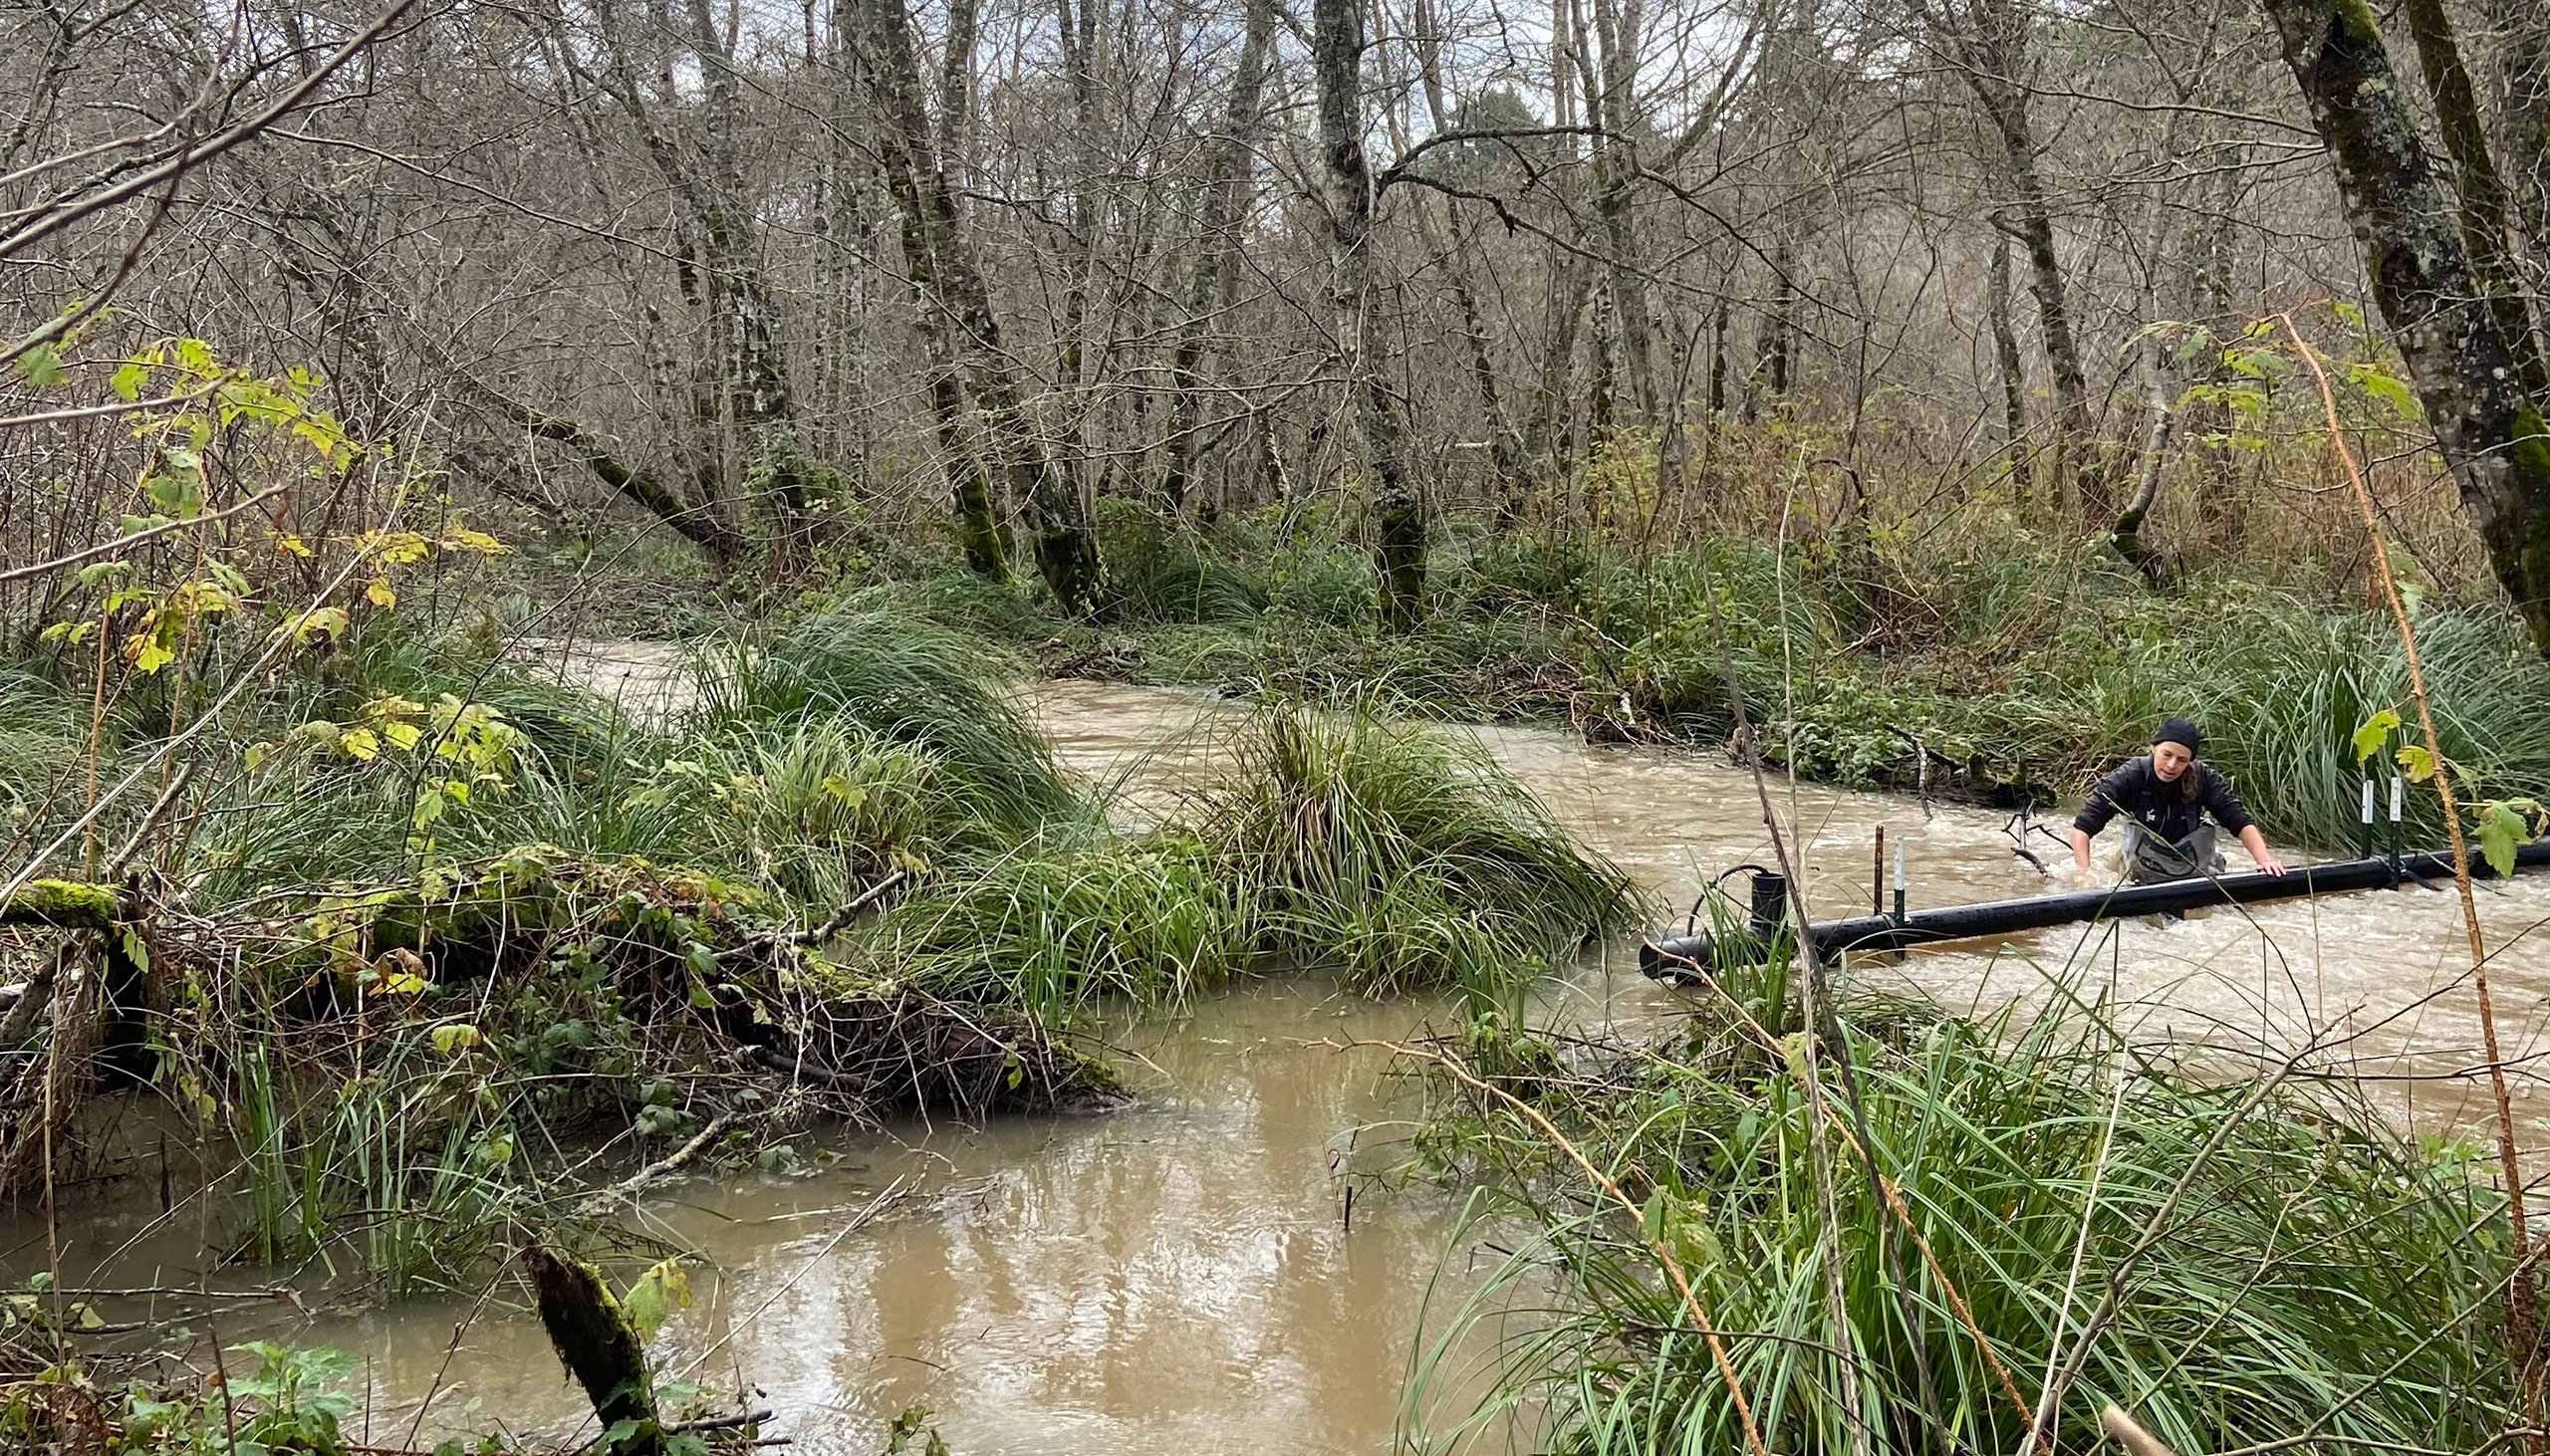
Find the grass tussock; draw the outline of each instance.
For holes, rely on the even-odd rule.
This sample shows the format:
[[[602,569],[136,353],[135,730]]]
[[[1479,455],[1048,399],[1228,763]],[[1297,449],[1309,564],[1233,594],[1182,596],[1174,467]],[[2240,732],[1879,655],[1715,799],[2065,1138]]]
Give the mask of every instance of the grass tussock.
[[[961,1001],[1026,1007],[1047,1020],[1063,1020],[1105,995],[1172,1003],[1220,984],[1249,965],[1254,949],[1246,887],[1219,874],[1197,841],[1179,832],[1129,839],[1095,835],[1064,846],[1027,846],[926,888],[889,913],[870,942],[870,954],[934,993]]]
[[[729,644],[721,655],[702,658],[703,697],[696,716],[697,731],[712,733],[825,720],[858,725],[883,741],[928,754],[947,796],[984,824],[1023,834],[1081,806],[1040,735],[1000,689],[983,641],[968,634],[881,611],[845,611],[812,616],[758,642]]]
[[[1623,872],[1572,844],[1520,783],[1456,739],[1361,711],[1333,713],[1276,703],[1214,738],[1167,824],[1148,834],[1085,834],[1030,848],[932,885],[890,912],[872,944],[882,958],[939,994],[1074,1008],[1109,993],[1174,999],[1252,969],[1303,968],[1336,973],[1349,988],[1371,995],[1453,985],[1500,994],[1544,972],[1591,937],[1631,922],[1640,904]]]
[[[1778,1057],[1716,1032],[1606,1054],[1509,1082],[1645,1206],[1644,1227],[1585,1198],[1580,1175],[1510,1109],[1451,1088],[1430,1146],[1450,1164],[1490,1176],[1501,1208],[1530,1229],[1499,1286],[1437,1327],[1410,1400],[1437,1422],[1522,1420],[1536,1449],[1572,1453],[1744,1449],[1733,1400],[1646,1238],[1675,1250],[1772,1450],[2022,1451],[2027,1423],[1954,1308],[1952,1289],[2027,1403],[2111,1287],[2125,1293],[2061,1407],[2058,1446],[2091,1449],[2102,1404],[2118,1402],[2178,1451],[2222,1450],[2310,1435],[2334,1449],[2470,1449],[2496,1440],[2518,1413],[2497,1327],[2504,1208],[2475,1149],[2410,1138],[2348,1099],[2281,1087],[2241,1116],[2252,1088],[2119,1053],[2110,1027],[2077,1009],[2026,1026],[1912,1017],[1850,1034],[1872,1147],[1936,1265],[1920,1256],[1859,1163],[1855,1140],[1810,1119],[1793,1036]],[[1531,1331],[1499,1343],[1489,1394],[1474,1408],[1439,1408],[1464,1374],[1446,1361],[1462,1324],[1493,1318]],[[1834,1223],[1819,1216],[1812,1145],[1820,1137],[1833,1171]],[[1539,1287],[1554,1293],[1547,1307],[1520,1320],[1503,1302]],[[1846,1361],[1860,1393],[1855,1409],[1842,1400]]]
[[[1340,968],[1351,984],[1374,993],[1540,969],[1602,932],[1623,927],[1639,905],[1621,869],[1578,849],[1522,784],[1457,738],[1390,721],[1364,708],[1326,715],[1280,704],[1255,713],[1228,738],[1227,762],[1191,800],[1190,816],[1229,877],[1249,888],[1263,950],[1277,957]]]

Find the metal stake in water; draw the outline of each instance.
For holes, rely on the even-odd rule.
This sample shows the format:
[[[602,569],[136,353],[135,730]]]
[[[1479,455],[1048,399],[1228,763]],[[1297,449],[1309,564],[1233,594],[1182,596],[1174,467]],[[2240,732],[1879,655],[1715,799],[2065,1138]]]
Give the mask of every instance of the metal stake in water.
[[[1900,928],[1906,921],[1907,895],[1906,855],[1903,842],[1899,839],[1896,844],[1893,864],[1893,921]],[[1896,953],[1898,961],[1903,958],[1904,949],[1899,941]]]
[[[2374,856],[2375,833],[2376,786],[2372,778],[2368,777],[2362,781],[2361,825],[2360,834],[2360,858],[2370,858]]]
[[[2389,855],[2395,878],[2401,866],[2403,854],[2403,818],[2405,783],[2402,777],[2396,774],[2391,778]]]

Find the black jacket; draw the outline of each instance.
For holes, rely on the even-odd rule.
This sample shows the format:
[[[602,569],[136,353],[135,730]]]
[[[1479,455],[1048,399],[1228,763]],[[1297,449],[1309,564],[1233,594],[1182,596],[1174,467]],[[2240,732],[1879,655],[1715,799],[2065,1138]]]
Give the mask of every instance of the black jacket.
[[[2194,763],[2176,784],[2160,781],[2148,754],[2130,760],[2106,776],[2090,791],[2073,827],[2094,836],[2120,814],[2143,826],[2152,835],[2172,843],[2183,843],[2196,831],[2207,812],[2224,831],[2236,835],[2254,824],[2226,777],[2203,762]]]

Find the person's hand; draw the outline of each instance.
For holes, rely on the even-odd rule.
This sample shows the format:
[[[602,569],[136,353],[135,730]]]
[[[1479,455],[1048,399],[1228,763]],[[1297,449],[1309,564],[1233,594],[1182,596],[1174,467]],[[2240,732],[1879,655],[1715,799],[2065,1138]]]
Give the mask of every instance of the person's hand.
[[[2070,887],[2081,890],[2093,890],[2107,887],[2107,882],[2094,867],[2076,864],[2070,867],[2067,877]]]
[[[2272,876],[2281,876],[2287,873],[2286,867],[2271,851],[2263,854],[2254,856],[2257,870]]]

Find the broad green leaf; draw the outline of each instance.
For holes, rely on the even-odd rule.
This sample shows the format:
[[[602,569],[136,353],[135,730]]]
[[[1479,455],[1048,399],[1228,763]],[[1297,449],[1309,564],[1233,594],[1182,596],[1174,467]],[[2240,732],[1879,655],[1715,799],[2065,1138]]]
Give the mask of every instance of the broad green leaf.
[[[118,368],[110,378],[110,385],[118,395],[128,402],[137,400],[148,375],[148,367],[136,361],[128,361]]]
[[[2392,733],[2399,729],[2402,720],[2396,711],[2386,708],[2374,714],[2354,731],[2352,742],[2359,764],[2363,764],[2380,752]]]
[[[2370,396],[2388,403],[2404,418],[2417,418],[2422,412],[2422,407],[2408,386],[2388,371],[2372,364],[2357,364],[2351,371],[2355,381]]]
[[[2513,871],[2517,848],[2525,837],[2526,825],[2522,814],[2504,803],[2492,802],[2483,807],[2478,836],[2483,857],[2499,877],[2509,877]]]
[[[481,1045],[481,1034],[473,1024],[450,1024],[434,1027],[429,1034],[429,1040],[436,1051],[446,1057],[455,1056],[460,1052]]]
[[[56,347],[50,344],[43,344],[34,347],[20,356],[17,362],[30,382],[38,386],[49,386],[61,383],[69,376]]]
[[[343,752],[360,761],[369,762],[378,756],[381,745],[379,736],[370,729],[356,727],[343,730],[337,740],[337,747]]]
[[[622,1298],[623,1308],[643,1337],[652,1337],[675,1312],[691,1303],[686,1274],[675,1258],[662,1261],[641,1274]]]
[[[2436,766],[2432,755],[2421,745],[2404,745],[2397,751],[2396,758],[2411,782],[2425,783],[2434,776]]]

